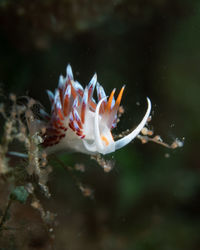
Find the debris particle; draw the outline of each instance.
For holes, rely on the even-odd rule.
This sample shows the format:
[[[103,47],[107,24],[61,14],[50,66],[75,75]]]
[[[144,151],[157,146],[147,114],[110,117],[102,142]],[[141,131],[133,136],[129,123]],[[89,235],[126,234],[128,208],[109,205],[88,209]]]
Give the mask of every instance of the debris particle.
[[[141,132],[143,135],[147,135],[148,134],[148,130],[145,126],[141,131]]]
[[[91,188],[83,186],[81,183],[79,187],[81,191],[85,197],[92,197],[94,192],[93,191]]]
[[[76,165],[75,163],[75,167],[74,165],[75,170],[82,172],[85,172],[85,168],[84,164],[78,163]]]
[[[181,141],[177,138],[176,139],[171,145],[171,148],[174,149],[178,147],[183,147],[184,143],[185,142]]]
[[[140,106],[140,102],[138,100],[136,103],[137,106]]]
[[[104,170],[104,172],[108,173],[109,172],[113,169],[114,163],[114,161],[110,160],[105,160],[99,153],[98,155],[92,156],[91,155],[91,159],[95,160]]]
[[[169,158],[170,156],[170,154],[169,153],[165,153],[165,158]]]

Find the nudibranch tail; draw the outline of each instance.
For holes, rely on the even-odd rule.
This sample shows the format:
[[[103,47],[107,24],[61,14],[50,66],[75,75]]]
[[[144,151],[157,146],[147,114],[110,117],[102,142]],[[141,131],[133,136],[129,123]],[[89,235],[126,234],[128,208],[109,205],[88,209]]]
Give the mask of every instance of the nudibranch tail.
[[[117,121],[117,114],[124,90],[125,86],[123,86],[118,95],[116,101],[114,96],[116,88],[113,90],[108,98],[102,86],[97,81],[97,77],[96,72],[87,86],[84,89],[79,82],[74,80],[73,73],[70,65],[68,65],[66,69],[66,77],[60,76],[58,86],[54,94],[49,90],[47,91],[51,104],[51,112],[50,116],[46,115],[47,119],[46,131],[43,137],[44,141],[43,144],[47,149],[47,154],[59,150],[63,150],[76,151],[89,154],[94,154],[98,153],[105,154],[110,153],[124,146],[134,139],[145,125],[150,114],[151,108],[151,103],[148,97],[147,99],[148,103],[148,108],[144,117],[135,130],[123,138],[115,142],[111,132],[112,128],[116,127]],[[93,97],[95,88],[97,95],[97,102]]]

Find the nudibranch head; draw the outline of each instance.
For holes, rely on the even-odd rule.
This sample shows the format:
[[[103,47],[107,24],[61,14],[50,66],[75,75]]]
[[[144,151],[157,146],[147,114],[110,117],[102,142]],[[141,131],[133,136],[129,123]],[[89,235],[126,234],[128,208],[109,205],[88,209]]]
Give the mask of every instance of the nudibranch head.
[[[72,70],[69,64],[66,69],[66,77],[60,76],[59,81],[58,88],[56,89],[54,95],[51,91],[47,91],[51,104],[51,114],[48,116],[45,112],[44,115],[48,121],[46,127],[46,131],[43,137],[43,146],[46,147],[47,153],[51,153],[57,151],[74,151],[89,154],[98,154],[96,153],[107,154],[113,152],[129,143],[131,141],[138,135],[147,122],[151,109],[151,102],[147,97],[148,107],[146,113],[139,125],[129,134],[118,141],[114,141],[111,130],[116,127],[117,121],[117,115],[124,89],[124,85],[121,89],[116,100],[114,99],[115,88],[111,93],[109,97],[107,97],[103,88],[97,81],[97,76],[95,73],[88,85],[84,89],[78,81],[74,80]],[[93,94],[96,87],[97,101],[93,98]]]

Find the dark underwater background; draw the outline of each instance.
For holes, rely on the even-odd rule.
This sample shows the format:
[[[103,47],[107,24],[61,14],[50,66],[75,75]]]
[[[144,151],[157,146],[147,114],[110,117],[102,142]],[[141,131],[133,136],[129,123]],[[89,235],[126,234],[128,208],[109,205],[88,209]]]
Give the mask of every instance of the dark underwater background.
[[[57,87],[59,75],[64,74],[68,63],[72,66],[75,78],[84,86],[88,83],[95,72],[108,95],[115,87],[118,93],[122,85],[127,85],[121,102],[125,111],[114,133],[119,133],[138,124],[146,109],[146,96],[152,100],[152,119],[151,126],[155,133],[160,135],[164,141],[170,144],[177,138],[184,139],[184,146],[174,150],[166,148],[151,142],[143,144],[137,139],[124,148],[106,157],[114,161],[114,168],[108,174],[93,160],[88,155],[63,153],[57,157],[65,164],[72,167],[78,163],[85,165],[85,173],[74,172],[80,182],[94,191],[91,197],[85,197],[77,186],[74,179],[57,161],[52,163],[53,171],[50,175],[48,183],[52,197],[48,199],[41,195],[40,200],[46,209],[57,214],[54,232],[54,249],[59,250],[194,250],[200,249],[200,134],[200,1],[170,0],[46,0],[42,1],[10,0],[0,0],[0,75],[1,91],[6,95],[13,93],[19,96],[28,95],[42,103],[46,110],[50,112],[50,104],[46,92],[47,88],[53,91]],[[7,243],[0,243],[0,250],[9,249],[53,249],[43,225],[39,213],[27,204],[12,206],[12,214],[16,228],[7,232]],[[0,208],[4,206],[6,198],[0,195]]]

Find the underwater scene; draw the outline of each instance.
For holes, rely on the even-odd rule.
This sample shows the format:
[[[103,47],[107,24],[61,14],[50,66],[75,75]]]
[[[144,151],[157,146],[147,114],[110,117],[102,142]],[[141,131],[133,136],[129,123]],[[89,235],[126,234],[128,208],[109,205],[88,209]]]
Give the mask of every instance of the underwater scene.
[[[24,0],[0,0],[0,250],[189,250],[200,250],[200,159],[199,154],[200,126],[200,2],[196,0],[189,1],[185,0],[59,0],[28,1]]]

